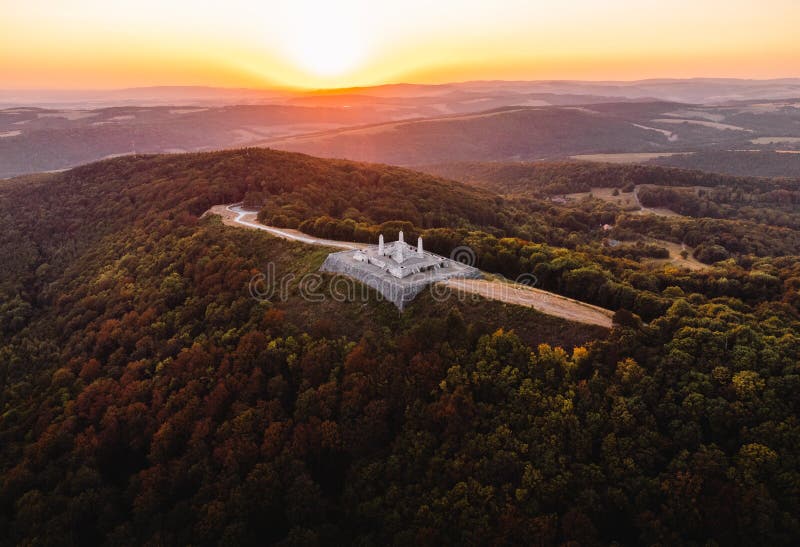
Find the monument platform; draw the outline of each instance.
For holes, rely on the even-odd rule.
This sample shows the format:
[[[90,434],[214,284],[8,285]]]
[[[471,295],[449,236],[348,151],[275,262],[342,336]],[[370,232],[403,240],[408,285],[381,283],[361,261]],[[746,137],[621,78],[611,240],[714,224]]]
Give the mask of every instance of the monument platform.
[[[483,274],[476,268],[423,250],[422,239],[418,239],[417,247],[406,244],[400,231],[398,241],[384,245],[382,234],[378,245],[356,250],[350,250],[329,254],[320,269],[325,272],[342,274],[353,278],[378,291],[382,296],[396,305],[401,311],[423,290],[431,284],[453,278],[479,279]]]

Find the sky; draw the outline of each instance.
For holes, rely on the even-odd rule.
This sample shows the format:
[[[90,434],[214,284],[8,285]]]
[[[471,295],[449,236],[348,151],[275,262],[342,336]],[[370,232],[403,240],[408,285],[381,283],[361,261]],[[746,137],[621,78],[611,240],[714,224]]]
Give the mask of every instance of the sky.
[[[720,77],[759,78],[800,77],[800,1],[794,0],[421,0],[384,1],[340,0],[331,3],[317,0],[256,1],[244,0],[0,0],[0,89],[106,89],[158,85],[199,85],[237,87],[335,88],[398,82],[440,83],[450,81],[501,79],[534,80],[550,79],[625,80],[652,78]]]

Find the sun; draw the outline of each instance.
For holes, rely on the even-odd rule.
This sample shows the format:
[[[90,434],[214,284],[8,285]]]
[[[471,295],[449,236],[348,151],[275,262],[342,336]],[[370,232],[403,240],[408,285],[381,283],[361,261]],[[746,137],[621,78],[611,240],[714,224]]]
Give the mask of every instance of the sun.
[[[367,58],[370,45],[365,24],[359,2],[323,2],[304,0],[283,3],[285,26],[281,29],[280,46],[286,59],[299,69],[314,76],[321,78],[341,76],[352,72],[360,67]]]

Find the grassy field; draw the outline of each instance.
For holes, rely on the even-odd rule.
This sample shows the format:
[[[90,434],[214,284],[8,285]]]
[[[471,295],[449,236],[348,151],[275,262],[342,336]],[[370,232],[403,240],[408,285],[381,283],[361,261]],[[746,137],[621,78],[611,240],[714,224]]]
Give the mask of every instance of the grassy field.
[[[624,211],[631,212],[638,214],[654,214],[664,216],[678,217],[683,216],[669,209],[663,208],[657,208],[643,207],[636,196],[633,192],[627,193],[619,190],[618,195],[614,195],[615,188],[598,187],[592,188],[590,192],[584,192],[567,194],[566,197],[571,200],[579,201],[588,197],[593,197],[618,206]]]
[[[691,152],[636,152],[632,153],[620,153],[574,155],[569,157],[578,160],[599,162],[616,163],[622,164],[631,163],[643,163],[653,159],[691,153]]]
[[[633,192],[626,193],[619,190],[618,195],[614,195],[614,188],[604,188],[599,187],[592,188],[590,192],[586,192],[567,194],[566,197],[572,200],[578,201],[588,197],[593,197],[616,205],[625,210],[639,210],[640,208]]]
[[[760,137],[749,141],[754,144],[774,144],[789,143],[793,144],[796,143],[800,143],[800,137],[786,136],[778,136],[774,137]]]
[[[661,118],[652,120],[653,123],[671,124],[689,124],[712,128],[722,131],[727,130],[749,132],[753,132],[753,130],[738,126],[711,121],[691,119],[682,119]]]
[[[710,268],[709,266],[695,259],[692,255],[693,249],[690,247],[672,242],[656,239],[648,239],[649,242],[656,244],[665,248],[669,251],[670,257],[666,259],[646,259],[645,263],[657,265],[666,265],[668,264],[689,269],[695,271],[697,271]],[[682,258],[681,253],[685,249],[688,253],[687,258]]]

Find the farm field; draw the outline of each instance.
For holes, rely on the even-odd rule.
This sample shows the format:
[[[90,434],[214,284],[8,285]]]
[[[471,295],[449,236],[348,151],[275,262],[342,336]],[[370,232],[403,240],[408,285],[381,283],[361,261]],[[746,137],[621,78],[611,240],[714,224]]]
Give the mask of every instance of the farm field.
[[[570,156],[571,159],[586,161],[613,163],[624,164],[646,162],[650,160],[669,157],[677,155],[690,154],[692,152],[632,152],[628,153],[589,154],[583,154]]]

